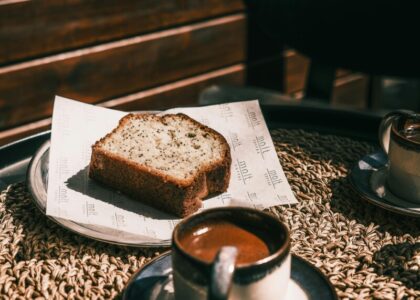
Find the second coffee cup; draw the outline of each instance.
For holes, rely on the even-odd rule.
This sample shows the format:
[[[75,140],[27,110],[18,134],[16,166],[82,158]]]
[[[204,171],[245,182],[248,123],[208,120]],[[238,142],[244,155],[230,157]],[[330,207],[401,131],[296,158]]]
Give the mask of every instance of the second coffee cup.
[[[175,296],[176,300],[187,299],[283,299],[287,291],[287,286],[290,276],[290,266],[291,262],[290,249],[290,237],[287,227],[273,216],[254,209],[239,207],[210,209],[192,216],[179,223],[174,230],[172,241],[172,256]]]
[[[385,116],[382,121],[379,130],[379,140],[383,149],[388,156],[389,162],[389,167],[387,179],[387,183],[393,194],[405,200],[415,203],[420,203],[420,115],[412,112],[404,111],[396,111]]]

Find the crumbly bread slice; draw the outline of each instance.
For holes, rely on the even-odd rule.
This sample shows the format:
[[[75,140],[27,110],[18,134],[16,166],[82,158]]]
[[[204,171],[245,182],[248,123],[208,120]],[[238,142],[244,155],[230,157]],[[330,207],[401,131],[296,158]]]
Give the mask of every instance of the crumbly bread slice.
[[[170,114],[161,116],[149,114],[129,114],[121,119],[117,128],[93,145],[89,173],[90,177],[104,184],[119,190],[135,199],[167,212],[183,217],[196,211],[201,207],[202,199],[211,193],[225,192],[229,184],[230,174],[231,158],[229,145],[221,134],[183,114]]]

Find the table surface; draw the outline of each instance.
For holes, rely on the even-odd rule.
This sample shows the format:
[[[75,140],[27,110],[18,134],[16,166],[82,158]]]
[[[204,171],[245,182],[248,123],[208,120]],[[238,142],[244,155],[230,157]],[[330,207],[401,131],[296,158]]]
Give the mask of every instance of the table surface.
[[[269,211],[288,225],[291,231],[292,252],[316,265],[332,282],[341,299],[403,299],[420,299],[420,220],[403,217],[386,212],[363,201],[350,187],[347,176],[352,165],[364,154],[375,149],[380,116],[319,107],[286,105],[282,106],[262,106],[283,169],[299,202],[297,205],[273,207]],[[26,167],[32,154],[50,135],[46,132],[4,147],[0,149],[0,182],[2,190],[8,186],[1,194],[0,209],[2,224],[0,231],[3,240],[0,244],[0,265],[5,266],[0,269],[0,294],[30,297],[83,298],[89,297],[110,298],[120,295],[129,279],[143,264],[166,249],[140,249],[116,246],[93,241],[71,233],[45,218],[34,205],[24,183],[14,183],[24,181]]]

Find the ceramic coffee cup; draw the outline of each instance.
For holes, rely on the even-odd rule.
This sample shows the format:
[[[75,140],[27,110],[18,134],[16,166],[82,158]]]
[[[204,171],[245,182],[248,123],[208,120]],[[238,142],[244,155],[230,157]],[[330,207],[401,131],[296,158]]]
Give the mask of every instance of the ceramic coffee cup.
[[[396,111],[385,116],[382,121],[379,130],[379,140],[383,149],[388,156],[389,162],[389,167],[387,179],[387,183],[392,193],[401,198],[416,203],[420,203],[420,115],[409,111]]]
[[[253,209],[241,207],[228,207],[207,210],[187,218],[178,224],[173,232],[172,243],[172,259],[175,296],[176,300],[191,299],[239,299],[243,300],[254,299],[284,299],[290,275],[291,263],[289,231],[285,225],[271,215]]]

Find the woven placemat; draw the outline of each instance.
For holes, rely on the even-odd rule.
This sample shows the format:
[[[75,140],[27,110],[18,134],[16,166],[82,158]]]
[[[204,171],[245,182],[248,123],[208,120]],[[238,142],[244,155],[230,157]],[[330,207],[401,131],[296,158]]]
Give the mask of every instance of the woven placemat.
[[[322,270],[334,285],[341,299],[420,299],[420,220],[392,214],[364,202],[350,187],[347,177],[350,168],[361,156],[373,151],[372,145],[347,138],[296,130],[280,130],[271,131],[279,158],[288,179],[299,201],[297,205],[271,208],[271,212],[289,225],[292,238],[292,252],[308,260]],[[0,298],[27,298],[106,299],[120,296],[129,278],[145,263],[166,249],[137,249],[110,245],[84,238],[70,232],[53,223],[40,213],[33,203],[24,183],[9,186],[0,196]]]

